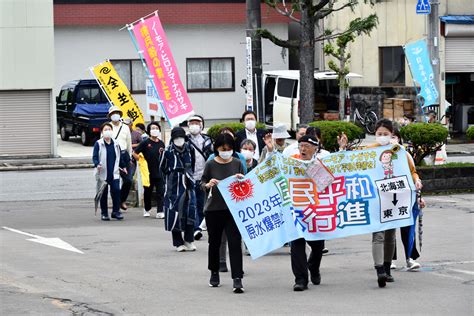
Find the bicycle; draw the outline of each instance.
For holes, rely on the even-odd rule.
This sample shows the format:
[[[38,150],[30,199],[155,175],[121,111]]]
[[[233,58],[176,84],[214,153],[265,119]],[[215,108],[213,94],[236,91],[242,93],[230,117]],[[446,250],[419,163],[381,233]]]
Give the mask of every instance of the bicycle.
[[[367,102],[363,100],[358,100],[360,101],[353,101],[354,107],[353,118],[353,122],[356,123],[356,119],[360,124],[360,125],[364,126],[366,130],[369,134],[374,134],[375,132],[375,126],[378,119],[376,113],[373,111],[366,111],[368,107],[368,106]]]

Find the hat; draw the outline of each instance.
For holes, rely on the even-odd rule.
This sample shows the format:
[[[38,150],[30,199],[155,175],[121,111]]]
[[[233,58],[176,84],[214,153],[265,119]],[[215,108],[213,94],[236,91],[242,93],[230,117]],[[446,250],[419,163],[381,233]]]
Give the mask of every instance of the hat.
[[[196,115],[194,115],[190,117],[187,119],[188,122],[193,121],[198,121],[203,122],[202,118]]]
[[[107,116],[109,119],[110,117],[110,115],[115,112],[119,112],[122,117],[123,113],[121,109],[117,106],[111,106],[109,109]]]
[[[290,136],[288,132],[287,133],[286,125],[282,123],[278,123],[273,126],[272,137],[274,139],[281,139],[290,138]]]
[[[315,146],[319,146],[319,143],[315,136],[308,135],[304,135],[299,139],[298,143],[306,142],[311,144]]]
[[[171,140],[173,140],[177,138],[184,138],[186,137],[186,133],[184,129],[180,127],[176,127],[172,129],[171,134]]]

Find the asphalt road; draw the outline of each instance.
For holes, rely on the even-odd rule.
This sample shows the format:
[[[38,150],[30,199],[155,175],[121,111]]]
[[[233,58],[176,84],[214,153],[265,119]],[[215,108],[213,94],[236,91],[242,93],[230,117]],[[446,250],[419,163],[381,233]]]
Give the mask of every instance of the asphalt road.
[[[326,242],[330,252],[322,260],[322,284],[318,286],[311,285],[308,291],[297,293],[292,291],[293,279],[287,247],[254,261],[244,256],[245,284],[246,293],[240,295],[232,294],[230,273],[221,273],[221,288],[208,288],[207,253],[207,240],[197,242],[198,250],[193,253],[176,253],[172,247],[170,234],[164,231],[162,220],[142,217],[139,208],[128,211],[123,222],[101,222],[93,213],[93,188],[83,188],[90,182],[91,170],[1,173],[2,191],[0,207],[0,225],[43,237],[58,237],[85,253],[80,254],[29,241],[30,237],[0,228],[1,275],[0,279],[1,315],[79,315],[246,314],[252,315],[299,314],[390,314],[473,315],[474,263],[474,230],[473,211],[474,195],[435,196],[426,198],[429,205],[424,216],[424,235],[421,262],[424,268],[419,272],[408,272],[403,269],[403,257],[400,242],[398,268],[393,274],[397,281],[382,289],[377,288],[375,271],[372,266],[370,235],[357,236]],[[24,179],[37,179],[30,185]],[[14,191],[23,189],[23,195]]]

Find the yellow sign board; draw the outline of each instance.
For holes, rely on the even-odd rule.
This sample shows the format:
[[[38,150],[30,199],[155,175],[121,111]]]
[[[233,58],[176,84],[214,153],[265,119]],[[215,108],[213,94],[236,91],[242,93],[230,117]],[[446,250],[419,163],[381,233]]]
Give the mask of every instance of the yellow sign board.
[[[99,83],[113,105],[117,106],[123,111],[123,117],[129,117],[133,122],[133,127],[138,123],[144,123],[144,118],[140,108],[133,98],[127,87],[114,68],[111,62],[107,61],[95,66],[91,70]]]

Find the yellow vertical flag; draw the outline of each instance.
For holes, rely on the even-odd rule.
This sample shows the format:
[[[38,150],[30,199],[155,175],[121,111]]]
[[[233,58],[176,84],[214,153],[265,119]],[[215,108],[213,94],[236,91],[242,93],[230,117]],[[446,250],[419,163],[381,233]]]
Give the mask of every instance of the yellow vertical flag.
[[[121,109],[124,117],[129,117],[133,122],[133,127],[138,123],[144,123],[144,118],[140,108],[133,98],[125,84],[119,76],[111,62],[107,61],[98,65],[94,66],[91,70],[96,79],[101,86],[103,90],[107,95],[110,101]]]

